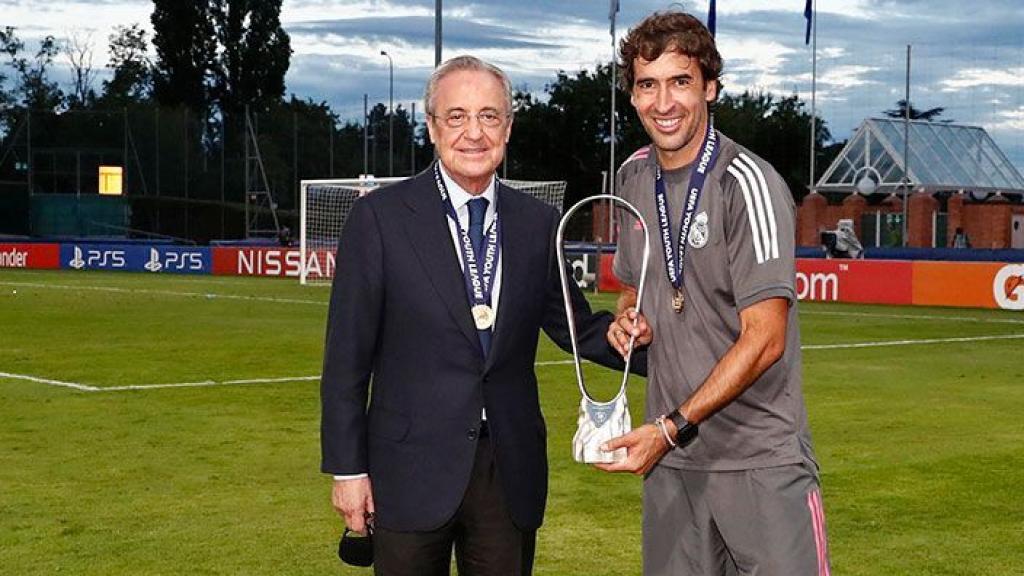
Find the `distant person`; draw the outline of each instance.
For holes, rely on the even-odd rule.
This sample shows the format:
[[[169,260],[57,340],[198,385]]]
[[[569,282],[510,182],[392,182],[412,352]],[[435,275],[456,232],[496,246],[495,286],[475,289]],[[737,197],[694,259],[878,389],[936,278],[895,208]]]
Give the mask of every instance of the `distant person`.
[[[853,221],[849,219],[839,219],[837,229],[837,249],[845,254],[845,257],[857,259],[863,257],[864,249],[856,234]]]
[[[856,235],[852,220],[848,219],[840,219],[836,229],[822,234],[823,246],[825,249],[827,258],[848,258],[855,259],[863,257],[864,250],[862,245]]]
[[[701,575],[816,576],[830,573],[818,472],[802,392],[800,336],[795,288],[795,205],[785,182],[767,162],[714,129],[710,108],[718,95],[722,61],[711,34],[698,19],[681,11],[652,14],[627,33],[619,52],[624,87],[652,143],[633,154],[619,169],[617,191],[661,231],[649,246],[653,255],[642,307],[655,336],[649,348],[649,376],[645,410],[647,423],[606,444],[608,450],[627,448],[626,460],[599,468],[643,475],[643,573],[647,576]],[[627,341],[635,304],[644,236],[624,225],[614,262],[614,273],[627,285],[619,300],[620,319],[609,332],[609,340],[622,351]]]
[[[546,430],[539,404],[534,365],[541,328],[564,349],[570,345],[554,247],[559,214],[553,207],[498,182],[494,174],[504,157],[513,122],[511,84],[504,72],[476,58],[465,56],[446,61],[431,74],[425,97],[428,130],[439,159],[421,174],[356,200],[340,240],[329,314],[322,383],[322,471],[334,475],[332,502],[352,530],[363,532],[372,516],[375,574],[386,576],[448,575],[453,546],[460,576],[515,576],[532,574],[536,531],[543,519],[547,489]],[[623,361],[604,338],[613,315],[593,314],[575,283],[570,283],[582,353],[592,360],[621,369]]]
[[[278,241],[280,246],[284,247],[288,247],[292,245],[292,234],[290,228],[287,226],[283,226],[279,229],[278,236]]]
[[[952,243],[952,248],[961,249],[971,248],[971,244],[967,235],[962,227],[956,227]]]

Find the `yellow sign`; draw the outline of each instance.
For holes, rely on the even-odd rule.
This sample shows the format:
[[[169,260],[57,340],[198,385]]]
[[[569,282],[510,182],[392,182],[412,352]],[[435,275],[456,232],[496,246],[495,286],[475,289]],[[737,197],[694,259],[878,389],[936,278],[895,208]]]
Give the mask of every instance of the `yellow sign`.
[[[99,166],[99,194],[104,195],[121,195],[123,191],[123,167],[119,166]]]

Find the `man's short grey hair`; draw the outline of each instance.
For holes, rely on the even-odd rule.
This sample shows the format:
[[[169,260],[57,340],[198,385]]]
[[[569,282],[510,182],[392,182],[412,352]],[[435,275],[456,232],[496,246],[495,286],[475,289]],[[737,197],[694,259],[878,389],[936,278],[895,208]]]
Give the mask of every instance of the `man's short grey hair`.
[[[513,111],[513,95],[511,83],[509,77],[499,68],[476,57],[467,55],[452,58],[444,62],[435,69],[427,83],[424,98],[427,114],[431,116],[435,112],[434,101],[438,83],[448,74],[459,71],[478,71],[491,73],[499,80],[505,92],[507,101],[507,111],[510,115]]]

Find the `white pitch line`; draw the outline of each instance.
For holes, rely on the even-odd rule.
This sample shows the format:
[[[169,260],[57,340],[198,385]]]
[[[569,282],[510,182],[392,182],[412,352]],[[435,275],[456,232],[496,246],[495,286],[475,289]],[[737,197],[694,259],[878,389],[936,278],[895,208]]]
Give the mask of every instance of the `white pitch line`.
[[[167,279],[169,283],[171,280],[187,284],[210,284],[229,285],[238,286],[237,282],[233,280],[228,276],[221,276],[190,274],[164,274],[161,279]],[[61,272],[56,270],[22,269],[17,269],[14,275],[21,276],[43,278],[53,278],[56,272]],[[99,272],[99,274],[107,274],[107,272]],[[152,276],[148,272],[146,276]],[[10,269],[0,269],[1,271]],[[141,276],[142,272],[137,274]]]
[[[875,318],[898,319],[923,320],[954,321],[961,321],[983,323],[1024,324],[1024,319],[993,318],[962,316],[925,315],[903,314],[869,313],[863,312],[825,311],[815,311],[801,310],[799,315],[814,315],[858,317]]]
[[[321,375],[317,375],[313,376],[285,377],[280,378],[258,379],[235,380],[223,382],[223,384],[241,384],[264,383],[286,382],[299,381],[307,381],[320,380]]]
[[[312,381],[320,381],[321,375],[217,381],[212,380],[192,382],[114,386],[96,386],[50,379],[27,375],[0,372],[0,379],[15,379],[74,389],[85,392],[106,392],[171,388],[213,387],[218,386]],[[955,343],[1020,339],[1024,339],[1024,334],[1004,334],[967,337],[955,337],[930,339],[900,340],[812,345],[802,345],[801,350],[831,350]],[[570,365],[575,361],[570,359],[535,362],[535,366]],[[581,360],[582,363],[591,363],[586,360]]]
[[[997,340],[1020,339],[1024,339],[1024,334],[1008,334],[1006,335],[996,335],[969,337],[957,337],[934,339],[900,340],[870,342],[837,344],[823,345],[805,345],[801,346],[801,350],[821,350],[844,349],[898,346],[933,344],[971,342]]]
[[[161,295],[198,298],[223,299],[316,305],[327,306],[328,301],[272,297],[250,296],[199,292],[143,289],[133,289],[105,286],[73,285],[64,285],[45,283],[17,282],[0,281],[0,286],[47,288],[69,290],[84,290],[120,293]],[[830,311],[817,311],[801,310],[800,315],[817,315],[922,320],[961,321],[985,323],[1024,324],[1024,319],[990,318],[962,316],[925,315]],[[225,283],[227,282],[208,281],[212,283]]]
[[[198,382],[153,384],[134,385],[103,387],[97,387],[94,391],[104,392],[113,391],[140,390],[164,388],[178,388],[219,386],[252,384],[294,382],[302,381],[319,380],[320,376],[308,376],[292,377],[238,380],[224,381],[220,382],[211,380]]]
[[[23,380],[50,385],[70,388],[82,391],[93,392],[100,390],[100,388],[77,383],[68,382],[25,375],[0,372],[0,378]]]
[[[328,302],[322,301],[286,298],[251,296],[212,293],[143,289],[131,289],[114,287],[79,285],[67,285],[21,282],[0,282],[0,286],[27,287],[36,288],[70,290],[82,290],[134,294],[145,294],[196,298],[221,299],[251,301],[258,301],[278,303],[303,304],[327,306]]]

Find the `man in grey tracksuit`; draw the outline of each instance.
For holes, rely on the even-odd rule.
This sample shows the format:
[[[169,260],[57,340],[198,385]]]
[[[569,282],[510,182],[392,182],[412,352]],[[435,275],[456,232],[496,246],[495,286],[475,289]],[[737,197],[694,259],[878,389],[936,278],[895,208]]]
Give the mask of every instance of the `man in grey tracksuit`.
[[[608,449],[627,447],[629,458],[601,469],[644,474],[643,540],[644,575],[829,575],[827,542],[818,475],[802,393],[800,338],[795,289],[794,202],[786,184],[768,163],[714,129],[709,107],[717,97],[722,64],[713,39],[700,21],[679,11],[653,14],[632,30],[619,48],[624,84],[653,144],[634,153],[617,172],[617,193],[637,207],[652,230],[651,267],[641,308],[655,337],[648,354],[647,424],[609,443]],[[620,320],[609,329],[608,339],[623,352],[633,320],[644,235],[629,217],[621,218],[614,272],[627,285],[619,300]]]

